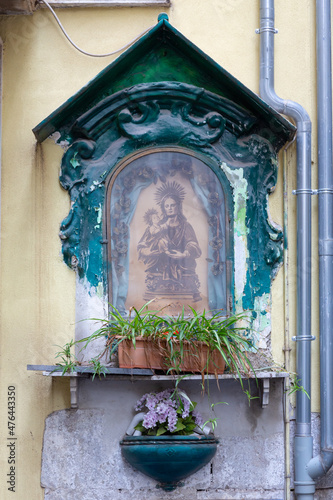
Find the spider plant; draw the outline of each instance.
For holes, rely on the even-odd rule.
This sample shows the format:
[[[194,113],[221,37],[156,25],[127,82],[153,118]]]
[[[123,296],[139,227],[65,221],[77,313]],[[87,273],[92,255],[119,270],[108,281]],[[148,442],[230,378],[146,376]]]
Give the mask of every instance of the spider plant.
[[[102,358],[106,353],[113,354],[122,342],[129,341],[136,347],[136,341],[139,336],[151,341],[156,349],[160,349],[166,361],[166,368],[168,372],[177,373],[181,372],[181,364],[185,357],[192,356],[194,364],[202,345],[207,345],[210,356],[214,351],[218,351],[224,360],[228,370],[238,375],[240,382],[242,373],[249,374],[249,370],[254,372],[247,353],[254,349],[247,328],[236,326],[247,318],[243,315],[233,315],[229,317],[224,317],[222,312],[212,313],[208,311],[198,312],[190,307],[191,315],[185,314],[184,306],[179,316],[163,316],[163,310],[148,310],[151,301],[145,304],[139,309],[132,307],[125,318],[115,307],[111,306],[108,319],[102,320],[102,326],[90,336],[76,342],[76,344],[83,343],[82,350],[86,349],[91,342],[102,337],[105,337],[105,348],[98,358]],[[211,357],[208,356],[207,367]]]

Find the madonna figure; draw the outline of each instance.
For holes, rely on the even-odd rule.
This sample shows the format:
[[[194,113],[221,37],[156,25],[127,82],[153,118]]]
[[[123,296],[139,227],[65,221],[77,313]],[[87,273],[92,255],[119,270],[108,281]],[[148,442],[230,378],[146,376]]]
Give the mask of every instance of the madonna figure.
[[[148,209],[144,217],[147,227],[137,247],[139,260],[143,261],[146,267],[146,286],[147,290],[144,299],[160,296],[181,299],[201,300],[199,290],[200,284],[195,270],[196,266],[196,259],[200,257],[201,251],[193,228],[184,215],[182,210],[182,206],[185,196],[185,189],[176,182],[166,182],[156,190],[155,199],[160,209],[160,213],[155,209]]]

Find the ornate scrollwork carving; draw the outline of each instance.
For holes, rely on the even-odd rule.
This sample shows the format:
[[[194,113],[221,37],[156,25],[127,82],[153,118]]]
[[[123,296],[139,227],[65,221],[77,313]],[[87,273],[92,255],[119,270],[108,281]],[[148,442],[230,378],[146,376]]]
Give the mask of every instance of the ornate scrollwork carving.
[[[125,136],[136,140],[150,143],[155,141],[168,139],[168,142],[175,143],[181,143],[186,137],[186,144],[194,146],[205,146],[218,140],[223,134],[225,127],[225,120],[218,112],[209,112],[201,116],[195,116],[192,105],[182,101],[174,102],[170,109],[163,107],[156,101],[149,101],[141,104],[132,111],[125,109],[118,114],[118,125],[121,132]]]
[[[68,149],[63,158],[62,162],[60,180],[61,185],[69,192],[71,199],[71,208],[69,213],[65,219],[61,223],[59,236],[62,241],[64,260],[71,268],[80,270],[80,252],[82,235],[81,232],[82,210],[84,203],[82,203],[82,195],[86,189],[89,176],[89,170],[86,163],[92,156],[96,146],[95,142],[86,140],[81,140],[76,142]]]
[[[220,138],[225,128],[237,137],[249,132],[257,120],[251,113],[225,98],[201,88],[178,82],[155,82],[153,83],[140,84],[116,93],[102,101],[78,119],[73,127],[75,133],[97,140],[108,128],[113,127],[114,121],[117,120],[120,130],[127,137],[139,137],[144,140],[144,128],[141,129],[141,136],[135,126],[141,126],[146,127],[146,140],[153,135],[153,130],[148,129],[150,123],[152,129],[157,125],[159,132],[159,138],[165,142],[171,137],[175,137],[177,132],[173,130],[172,119],[179,120],[175,124],[179,134],[182,122],[187,126],[191,126],[190,140],[208,143],[212,143]],[[207,141],[203,138],[208,131]]]

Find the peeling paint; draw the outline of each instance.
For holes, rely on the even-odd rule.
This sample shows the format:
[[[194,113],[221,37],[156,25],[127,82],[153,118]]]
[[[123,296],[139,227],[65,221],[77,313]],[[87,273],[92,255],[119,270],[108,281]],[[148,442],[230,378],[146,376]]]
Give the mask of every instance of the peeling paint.
[[[236,312],[242,312],[242,299],[246,282],[247,270],[247,262],[249,256],[247,246],[247,236],[248,230],[246,226],[246,214],[247,192],[248,185],[243,173],[243,169],[230,169],[225,163],[221,163],[221,168],[225,173],[229,181],[233,191],[234,209],[234,281],[235,285],[234,292],[235,306]]]
[[[257,313],[252,325],[254,331],[256,336],[255,341],[256,346],[261,349],[266,349],[271,330],[271,293],[266,293],[259,297],[256,297],[255,302],[254,309]]]
[[[255,284],[251,278],[251,273],[262,275],[265,255],[252,255],[248,246],[252,239],[249,239],[250,231],[248,223],[248,214],[255,210],[255,199],[249,200],[249,183],[245,177],[244,168],[233,168],[222,162],[221,167],[230,183],[233,193],[234,211],[234,290],[235,312],[242,312],[248,315],[253,333],[253,341],[256,348],[267,349],[271,330],[271,296],[270,287],[271,281],[275,275],[279,266],[275,266],[272,271],[266,271],[265,280],[261,281],[263,293],[255,289]],[[281,227],[272,221],[268,209],[268,196],[266,192],[265,197],[267,205],[267,234],[272,246],[276,241],[278,245],[281,239]],[[259,227],[255,226],[252,230],[251,237],[262,238]],[[267,266],[271,263],[269,253],[266,257]],[[253,297],[253,303],[249,299],[249,289]],[[265,283],[269,284],[265,292]]]
[[[103,319],[107,317],[108,313],[108,307],[107,298],[104,293],[103,287],[103,283],[99,283],[96,287],[90,284],[85,276],[82,280],[78,275],[76,282],[76,339],[79,340],[90,336],[100,326]],[[77,354],[81,360],[89,360],[100,353],[105,343],[103,338],[100,340],[89,344],[88,348],[83,351],[79,348]],[[96,318],[93,322],[90,318]]]
[[[99,181],[94,180],[91,186],[90,187],[90,191],[92,191],[96,189],[97,187],[101,187],[102,185],[103,184]],[[99,177],[102,177],[103,173],[102,175]]]
[[[49,136],[49,139],[53,140],[56,144],[61,146],[62,148],[66,150],[70,145],[71,144],[69,140],[61,140],[61,136],[60,132],[56,131],[54,133]]]
[[[79,166],[80,166],[80,163],[77,158],[78,153],[77,151],[71,159],[70,162],[72,166],[74,169]]]
[[[98,225],[101,224],[102,220],[102,207],[101,202],[98,207],[95,207],[95,211],[97,212],[97,223]]]

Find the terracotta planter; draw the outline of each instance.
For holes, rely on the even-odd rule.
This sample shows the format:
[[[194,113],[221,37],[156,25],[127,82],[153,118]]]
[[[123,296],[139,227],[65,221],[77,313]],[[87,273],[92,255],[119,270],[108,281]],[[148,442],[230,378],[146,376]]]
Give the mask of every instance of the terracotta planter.
[[[131,340],[125,340],[120,343],[118,347],[119,368],[148,368],[166,371],[170,366],[168,359],[170,349],[167,342],[163,339],[153,341],[150,339],[142,337],[137,337],[135,349]],[[201,342],[196,342],[194,346],[191,342],[184,342],[184,354],[180,369],[183,372],[199,373],[218,374],[223,374],[225,367],[225,362],[221,354],[216,350],[209,353],[209,349],[207,345]],[[177,340],[174,343],[174,350],[177,350]],[[209,362],[207,366],[207,358],[209,358]]]

